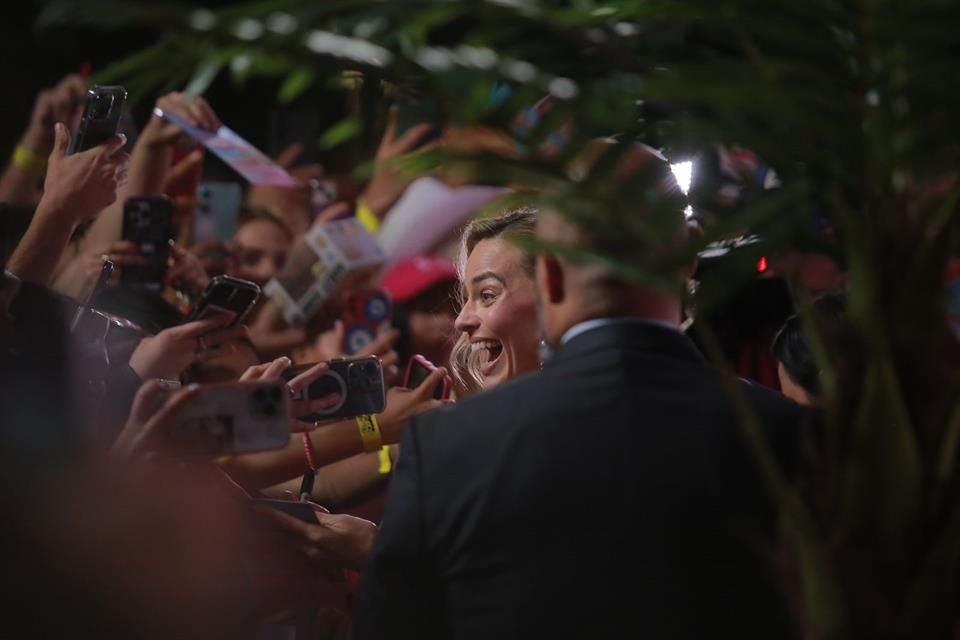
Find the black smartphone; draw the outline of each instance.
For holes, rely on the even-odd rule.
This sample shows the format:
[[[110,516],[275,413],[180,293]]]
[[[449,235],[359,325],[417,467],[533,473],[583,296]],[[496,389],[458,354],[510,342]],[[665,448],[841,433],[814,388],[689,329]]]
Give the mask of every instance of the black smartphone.
[[[104,143],[117,133],[127,96],[126,90],[120,86],[94,86],[88,89],[83,115],[77,130],[71,141],[69,154],[85,151]]]
[[[292,516],[308,524],[319,524],[319,520],[313,507],[308,503],[289,500],[263,499],[254,499],[250,502],[255,505],[265,505]]]
[[[220,314],[228,314],[233,317],[229,326],[234,326],[240,323],[254,306],[260,294],[260,287],[252,282],[224,275],[220,275],[213,278],[210,284],[187,318],[187,321],[201,320]]]
[[[145,260],[142,265],[129,265],[124,267],[121,274],[121,281],[126,285],[145,288],[158,291],[163,289],[163,278],[166,273],[169,247],[168,242],[173,235],[172,222],[174,207],[173,201],[163,196],[129,198],[124,204],[122,238],[137,245],[139,255]]]
[[[394,102],[397,108],[396,121],[396,136],[400,136],[413,127],[422,124],[430,124],[433,130],[421,140],[420,144],[424,145],[441,137],[443,124],[440,104],[438,100],[413,87],[399,87]]]
[[[331,370],[312,383],[293,399],[320,399],[335,393],[340,395],[340,401],[329,409],[297,417],[301,420],[310,421],[348,419],[363,415],[377,415],[385,409],[385,393],[386,389],[381,361],[376,355],[362,358],[350,359],[336,359],[328,361]],[[288,382],[317,363],[293,366],[282,374]]]

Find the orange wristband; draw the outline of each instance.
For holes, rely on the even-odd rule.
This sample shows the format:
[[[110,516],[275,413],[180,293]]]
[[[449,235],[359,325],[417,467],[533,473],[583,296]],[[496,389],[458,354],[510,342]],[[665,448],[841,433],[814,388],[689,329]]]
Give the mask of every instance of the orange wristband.
[[[317,471],[318,467],[313,457],[311,443],[309,437],[309,433],[303,432],[301,435],[308,468],[313,472]]]

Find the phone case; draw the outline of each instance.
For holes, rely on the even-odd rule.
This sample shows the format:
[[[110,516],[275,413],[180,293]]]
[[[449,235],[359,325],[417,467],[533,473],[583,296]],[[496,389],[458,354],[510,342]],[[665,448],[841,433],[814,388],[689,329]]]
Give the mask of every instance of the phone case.
[[[138,197],[127,200],[124,206],[123,219],[123,239],[132,242],[138,246],[139,254],[147,261],[142,265],[127,265],[122,268],[121,281],[127,285],[139,286],[158,291],[163,288],[163,279],[167,269],[168,243],[173,234],[172,226],[173,202],[164,196],[157,197]]]
[[[222,275],[213,278],[206,291],[188,316],[187,321],[201,320],[219,314],[229,314],[234,317],[229,326],[234,326],[242,322],[258,300],[261,288],[253,282]]]
[[[382,364],[377,356],[353,359],[336,359],[328,361],[331,369],[328,373],[312,383],[305,391],[300,393],[295,399],[319,399],[334,393],[340,394],[341,400],[338,404],[324,411],[298,416],[299,420],[310,421],[347,419],[363,415],[375,415],[384,411],[386,399],[385,394],[386,387],[383,375]],[[288,381],[314,366],[316,363],[292,367],[281,375]]]
[[[347,296],[343,315],[344,329],[344,339],[343,350],[348,355],[353,355],[361,351],[376,339],[378,334],[390,328],[392,308],[390,296],[386,291],[379,289],[371,289],[352,293]]]
[[[194,217],[194,243],[198,243],[213,240],[230,240],[235,234],[238,217],[242,202],[242,188],[238,183],[205,181],[200,184],[196,191],[196,198],[197,202]]]
[[[275,382],[246,382],[201,386],[189,403],[185,404],[174,428],[175,449],[180,457],[185,459],[283,448],[289,444],[289,395],[285,383]]]
[[[319,524],[319,521],[313,508],[308,503],[289,500],[265,499],[255,499],[251,502],[258,505],[265,505],[283,512],[309,524]]]
[[[94,86],[87,90],[86,102],[81,120],[77,130],[71,140],[71,144],[68,153],[82,152],[104,143],[117,133],[127,94],[126,90],[119,86]]]
[[[414,355],[409,361],[404,378],[403,386],[407,388],[415,388],[419,386],[425,378],[429,376],[437,367],[431,362],[421,355]],[[445,375],[441,383],[435,389],[433,395],[434,399],[441,400],[449,399],[452,389],[452,381],[449,376]],[[417,375],[419,369],[422,375]]]

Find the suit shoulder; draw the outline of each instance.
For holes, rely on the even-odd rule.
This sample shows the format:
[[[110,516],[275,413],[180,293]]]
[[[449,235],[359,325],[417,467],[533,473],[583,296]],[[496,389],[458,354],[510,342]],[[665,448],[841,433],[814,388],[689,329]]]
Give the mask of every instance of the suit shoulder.
[[[411,426],[415,426],[416,435],[422,446],[441,445],[451,446],[455,443],[474,446],[482,446],[486,443],[500,441],[522,425],[534,413],[544,410],[544,397],[547,381],[544,375],[530,374],[510,381],[492,390],[479,393],[448,406],[432,411],[417,418]]]

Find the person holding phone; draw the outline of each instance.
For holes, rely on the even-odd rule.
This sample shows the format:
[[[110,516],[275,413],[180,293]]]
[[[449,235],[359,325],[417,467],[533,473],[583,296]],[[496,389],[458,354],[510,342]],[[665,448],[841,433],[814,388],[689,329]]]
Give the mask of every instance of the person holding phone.
[[[72,129],[83,109],[86,82],[79,74],[68,74],[54,86],[42,91],[37,95],[29,123],[0,179],[0,203],[32,205],[39,201],[41,194],[37,187],[47,167],[47,157],[53,147],[55,138],[54,125],[58,122],[64,123]]]

